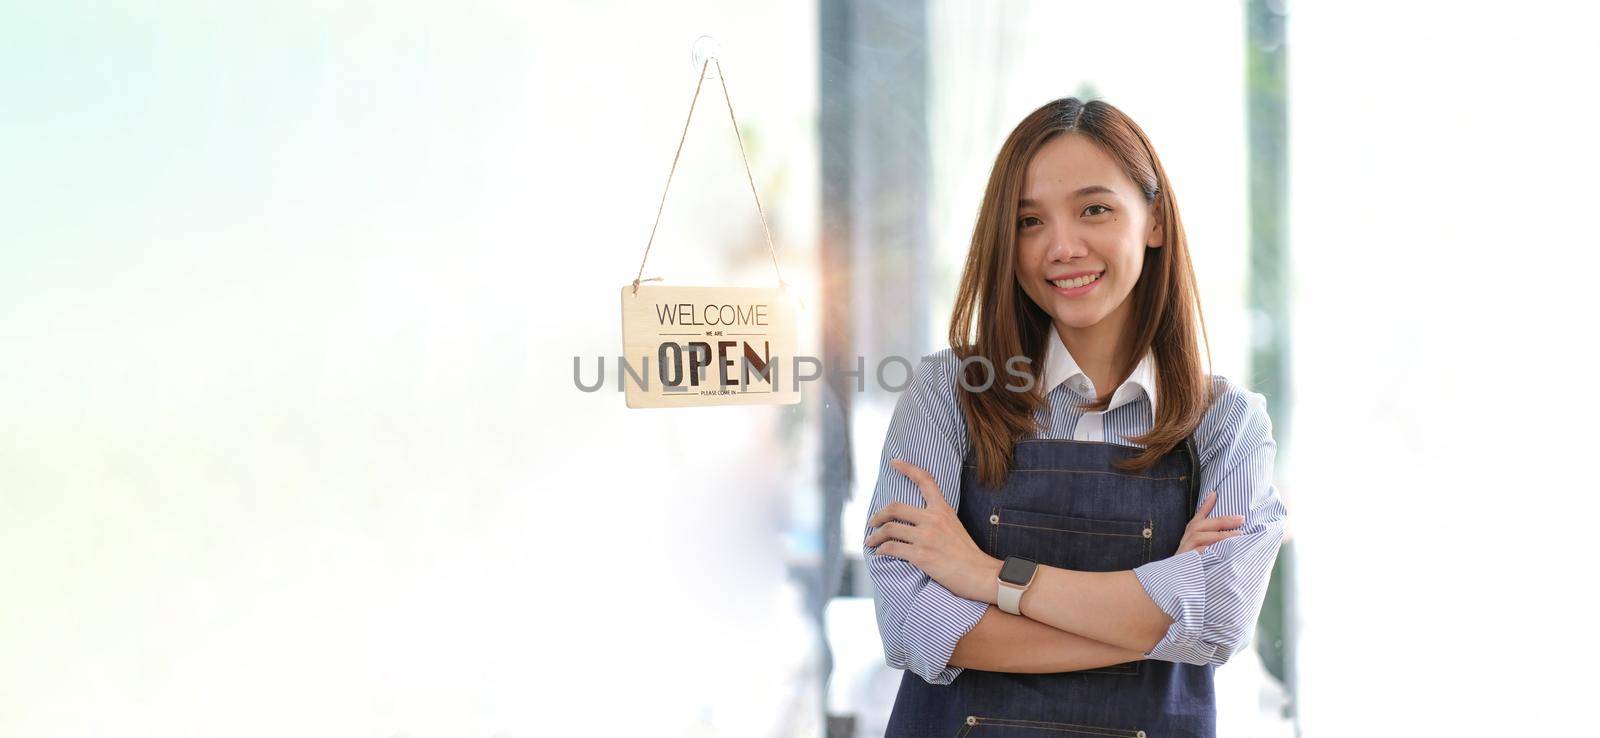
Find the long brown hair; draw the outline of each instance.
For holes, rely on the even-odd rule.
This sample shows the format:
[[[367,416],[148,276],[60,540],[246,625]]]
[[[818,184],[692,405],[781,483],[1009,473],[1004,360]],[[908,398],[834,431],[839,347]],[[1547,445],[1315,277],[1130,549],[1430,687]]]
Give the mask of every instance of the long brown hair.
[[[1185,235],[1172,189],[1152,145],[1140,127],[1113,105],[1064,97],[1046,104],[1024,118],[1005,141],[994,164],[980,208],[948,332],[951,347],[962,360],[967,386],[984,390],[958,392],[982,482],[999,486],[1007,476],[1015,443],[1038,431],[1034,414],[1046,404],[1043,392],[1015,392],[994,379],[1010,357],[1029,356],[1036,387],[1042,382],[1045,345],[1052,318],[1026,295],[1016,277],[1016,216],[1025,170],[1036,152],[1050,139],[1067,133],[1087,136],[1112,157],[1142,192],[1165,236],[1161,248],[1145,248],[1143,270],[1128,299],[1132,301],[1125,345],[1130,349],[1119,361],[1119,377],[1128,377],[1146,352],[1153,350],[1157,366],[1157,412],[1150,432],[1129,439],[1146,448],[1117,464],[1126,471],[1145,471],[1196,430],[1212,401],[1211,385],[1201,365],[1196,327],[1209,348]],[[1096,401],[1082,406],[1087,411],[1105,411],[1113,393],[1101,390]]]

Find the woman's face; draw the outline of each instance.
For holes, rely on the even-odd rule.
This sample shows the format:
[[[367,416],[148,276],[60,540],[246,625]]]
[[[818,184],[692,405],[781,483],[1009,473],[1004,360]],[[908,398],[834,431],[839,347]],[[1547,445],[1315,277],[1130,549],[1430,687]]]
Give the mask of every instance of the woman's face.
[[[1111,157],[1086,135],[1068,133],[1056,136],[1045,143],[1026,167],[1017,217],[1017,275],[1025,292],[1062,327],[1082,329],[1102,324],[1110,316],[1118,327],[1127,315],[1127,298],[1141,273],[1146,245],[1161,245],[1160,229],[1140,191]]]

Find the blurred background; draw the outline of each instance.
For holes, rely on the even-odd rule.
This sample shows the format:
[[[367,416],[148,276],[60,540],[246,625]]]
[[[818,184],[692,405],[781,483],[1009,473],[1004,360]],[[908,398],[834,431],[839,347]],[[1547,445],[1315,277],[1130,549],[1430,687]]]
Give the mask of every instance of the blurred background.
[[[0,736],[880,736],[901,674],[884,665],[859,545],[893,394],[872,376],[880,359],[939,350],[987,170],[1009,128],[1039,104],[1068,94],[1106,99],[1131,115],[1153,139],[1181,204],[1200,281],[1214,370],[1268,395],[1278,440],[1277,483],[1293,521],[1252,646],[1217,671],[1222,736],[1521,735],[1588,725],[1590,544],[1600,485],[1583,474],[1597,401],[1581,387],[1595,312],[1595,128],[1593,11],[1577,4],[867,0],[541,3],[477,2],[76,3],[71,1],[0,8]],[[636,274],[700,69],[691,49],[713,35],[785,277],[804,299],[802,350],[868,372],[809,384],[799,406],[627,411],[619,391],[579,392],[620,348],[618,289]],[[706,82],[644,275],[676,284],[776,285],[720,87]]]

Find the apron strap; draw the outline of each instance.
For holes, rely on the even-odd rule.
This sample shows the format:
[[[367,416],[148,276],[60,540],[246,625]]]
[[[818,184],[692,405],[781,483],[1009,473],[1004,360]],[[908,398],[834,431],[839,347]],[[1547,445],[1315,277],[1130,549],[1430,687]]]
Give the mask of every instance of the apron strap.
[[[1191,517],[1198,508],[1199,500],[1200,468],[1197,449],[1192,433],[1181,444],[1187,458],[1188,471],[1187,473],[1188,507],[1189,514]]]

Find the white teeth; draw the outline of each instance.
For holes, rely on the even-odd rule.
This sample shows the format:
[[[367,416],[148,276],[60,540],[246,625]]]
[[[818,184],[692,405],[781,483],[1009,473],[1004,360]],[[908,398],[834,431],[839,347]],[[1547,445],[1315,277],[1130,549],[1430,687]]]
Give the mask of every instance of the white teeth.
[[[1052,280],[1052,283],[1056,286],[1063,289],[1070,289],[1084,286],[1098,279],[1101,274],[1091,274],[1069,280]]]

